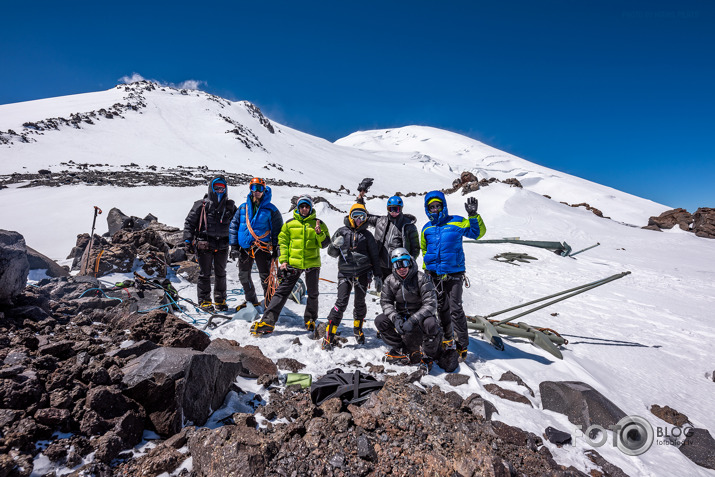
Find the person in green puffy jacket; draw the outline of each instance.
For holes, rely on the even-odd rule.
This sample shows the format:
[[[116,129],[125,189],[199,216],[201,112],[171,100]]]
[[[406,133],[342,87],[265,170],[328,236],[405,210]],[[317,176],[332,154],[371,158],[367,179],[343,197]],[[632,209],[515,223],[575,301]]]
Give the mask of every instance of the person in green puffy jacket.
[[[305,281],[308,295],[304,316],[306,331],[315,331],[315,323],[318,311],[319,279],[321,262],[320,257],[320,248],[326,248],[330,243],[330,236],[327,226],[317,218],[313,206],[312,199],[308,196],[301,196],[297,202],[297,207],[293,214],[293,218],[284,223],[278,236],[280,273],[282,277],[279,285],[269,303],[261,320],[252,324],[251,333],[255,335],[264,335],[273,331],[279,315],[301,274],[305,273]]]

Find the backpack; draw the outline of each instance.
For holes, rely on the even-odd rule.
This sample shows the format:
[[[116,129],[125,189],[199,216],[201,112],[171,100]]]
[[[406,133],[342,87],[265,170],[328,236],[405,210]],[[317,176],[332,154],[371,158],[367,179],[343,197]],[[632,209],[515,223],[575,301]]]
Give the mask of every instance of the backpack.
[[[372,392],[377,391],[383,387],[384,383],[369,375],[364,374],[357,370],[353,373],[344,373],[339,367],[328,371],[326,375],[311,384],[311,399],[315,405],[320,405],[325,401],[332,398],[337,397],[341,399],[344,405],[351,404],[359,404],[366,400]]]

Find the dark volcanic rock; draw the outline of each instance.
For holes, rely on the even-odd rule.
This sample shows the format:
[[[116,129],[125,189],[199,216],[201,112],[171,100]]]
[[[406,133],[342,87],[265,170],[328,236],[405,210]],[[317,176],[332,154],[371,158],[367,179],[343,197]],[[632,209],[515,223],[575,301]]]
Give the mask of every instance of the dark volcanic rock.
[[[529,405],[531,408],[533,405],[529,399],[515,391],[505,389],[495,384],[487,384],[483,387],[490,393],[504,399]]]
[[[682,453],[697,465],[711,469],[715,469],[715,440],[707,429],[692,428],[688,433],[683,444],[678,448]]]
[[[661,229],[669,229],[677,225],[678,225],[681,230],[687,231],[690,229],[690,225],[693,221],[693,216],[687,210],[680,208],[676,209],[672,209],[664,212],[657,217],[649,217],[648,226],[656,226]]]
[[[66,277],[70,275],[69,271],[59,265],[53,260],[30,247],[26,246],[28,262],[31,270],[39,270],[43,269],[46,270],[45,274],[49,277]]]
[[[715,238],[715,209],[711,208],[698,208],[694,215],[694,220],[692,229],[696,236],[707,238]]]
[[[583,430],[594,424],[607,428],[618,423],[626,414],[603,395],[586,383],[570,381],[558,382],[545,381],[540,384],[539,388],[544,409],[564,414],[568,417],[569,421],[577,425],[581,425]]]
[[[198,425],[204,424],[211,412],[222,404],[229,387],[237,375],[229,372],[232,367],[225,368],[223,363],[216,355],[183,348],[160,348],[149,352],[133,360],[122,370],[124,374],[123,382],[126,386],[125,393],[140,403],[146,409],[150,422],[160,435],[167,436],[174,434],[180,430],[184,422],[191,422]]]
[[[585,452],[586,456],[595,464],[599,466],[603,472],[603,475],[609,477],[629,477],[621,468],[607,461],[595,450],[590,449]]]
[[[25,240],[19,233],[0,229],[0,304],[12,304],[15,298],[24,290],[29,272],[29,265],[27,257]]]
[[[204,350],[207,353],[215,354],[220,359],[225,362],[240,363],[242,369],[240,373],[241,376],[252,378],[257,378],[262,375],[276,376],[278,371],[277,367],[273,361],[266,357],[257,346],[250,345],[242,347],[234,341],[223,339],[217,339],[212,341],[208,347]]]
[[[658,405],[652,405],[650,409],[651,413],[665,421],[677,427],[681,427],[690,421],[687,416],[667,406],[662,407]]]
[[[445,375],[445,380],[451,385],[456,387],[464,384],[468,383],[470,377],[465,375],[459,374],[450,374]]]
[[[532,397],[536,396],[535,395],[532,389],[517,375],[511,371],[507,371],[500,377],[499,381],[512,381],[524,387],[526,387]]]

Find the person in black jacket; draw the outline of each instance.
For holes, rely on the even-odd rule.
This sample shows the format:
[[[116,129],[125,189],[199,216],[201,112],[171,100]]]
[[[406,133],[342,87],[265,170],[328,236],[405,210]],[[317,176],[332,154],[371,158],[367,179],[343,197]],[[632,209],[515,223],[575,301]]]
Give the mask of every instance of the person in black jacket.
[[[344,220],[344,226],[337,230],[327,251],[330,256],[338,258],[338,296],[334,306],[329,313],[325,339],[322,346],[323,350],[331,350],[334,346],[336,333],[348,303],[352,289],[355,288],[353,332],[358,344],[364,344],[363,322],[367,313],[367,307],[365,301],[371,275],[374,276],[374,280],[376,291],[380,292],[382,288],[382,282],[377,245],[373,236],[367,229],[367,212],[363,204],[354,204],[351,208],[349,214]]]
[[[375,229],[374,235],[379,249],[382,277],[384,281],[392,272],[392,268],[389,259],[391,253],[397,248],[406,248],[414,261],[421,253],[419,234],[415,225],[416,217],[412,215],[403,213],[403,200],[398,196],[393,196],[388,199],[387,206],[387,216],[368,215],[367,225]],[[362,188],[356,200],[359,204],[364,204],[364,198],[367,188]]]
[[[237,209],[233,200],[228,199],[228,194],[226,181],[222,176],[218,176],[210,182],[207,193],[203,199],[195,202],[185,220],[184,231],[183,235],[187,252],[196,253],[200,269],[197,288],[198,301],[202,310],[211,312],[216,309],[220,311],[227,311],[228,307],[226,303],[226,268],[229,251],[229,225]],[[212,268],[215,277],[213,303],[211,299],[211,278]]]
[[[375,317],[375,326],[384,342],[391,347],[385,358],[387,362],[398,364],[419,364],[429,371],[434,359],[439,359],[439,366],[451,373],[457,366],[457,355],[453,352],[444,356],[441,346],[443,333],[437,316],[437,296],[431,279],[420,271],[411,256],[405,248],[396,248],[391,255],[391,262],[393,266],[393,272],[384,282],[380,302],[383,313]]]

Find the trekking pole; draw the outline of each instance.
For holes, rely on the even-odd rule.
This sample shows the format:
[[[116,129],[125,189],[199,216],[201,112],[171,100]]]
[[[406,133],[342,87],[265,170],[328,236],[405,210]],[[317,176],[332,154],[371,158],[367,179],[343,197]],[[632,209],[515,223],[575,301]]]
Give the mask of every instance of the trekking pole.
[[[538,310],[569,298],[623,277],[631,273],[629,270],[616,275],[585,285],[568,290],[521,305],[489,315],[490,316],[494,316],[501,313],[522,307],[554,297],[559,296],[574,290],[574,292],[547,303],[521,313],[509,318],[502,320],[495,324],[497,326],[513,321],[515,319]]]
[[[85,272],[87,271],[89,262],[89,256],[90,256],[93,244],[93,240],[96,221],[97,215],[102,214],[102,210],[98,206],[94,206],[94,214],[92,227],[90,236],[90,240],[89,247],[86,260],[85,261]]]

